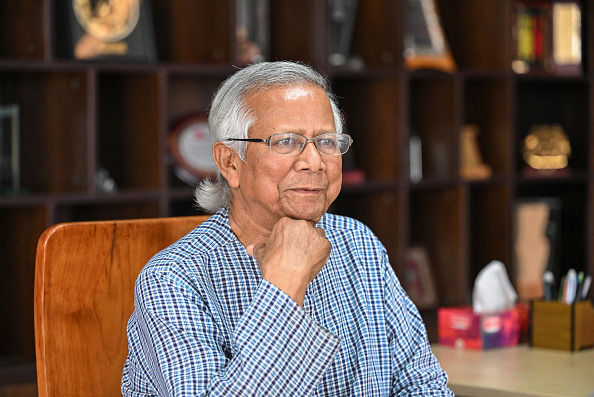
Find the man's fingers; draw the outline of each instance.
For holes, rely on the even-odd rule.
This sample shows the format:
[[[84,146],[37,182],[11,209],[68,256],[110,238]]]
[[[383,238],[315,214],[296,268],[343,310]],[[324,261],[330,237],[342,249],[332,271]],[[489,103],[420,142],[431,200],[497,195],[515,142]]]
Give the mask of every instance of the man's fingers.
[[[246,250],[248,254],[249,255],[257,259],[257,257],[261,249],[265,247],[264,246],[259,244],[252,244],[248,246],[247,245]]]

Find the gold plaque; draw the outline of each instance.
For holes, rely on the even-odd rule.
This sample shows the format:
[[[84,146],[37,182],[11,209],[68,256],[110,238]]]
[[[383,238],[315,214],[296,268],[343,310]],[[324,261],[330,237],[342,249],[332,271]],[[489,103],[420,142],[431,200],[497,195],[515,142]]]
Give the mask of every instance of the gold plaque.
[[[77,20],[88,34],[99,40],[107,42],[112,42],[119,41],[127,37],[134,29],[138,23],[140,11],[140,5],[139,0],[104,0],[100,1],[82,0],[73,0],[72,4]]]
[[[62,13],[57,17],[60,28],[62,24],[62,14],[67,18],[67,24],[70,28],[65,36],[68,40],[67,45],[59,48],[65,55],[80,60],[104,59],[109,60],[137,60],[154,61],[155,55],[152,27],[150,16],[149,0],[68,0],[63,3]]]

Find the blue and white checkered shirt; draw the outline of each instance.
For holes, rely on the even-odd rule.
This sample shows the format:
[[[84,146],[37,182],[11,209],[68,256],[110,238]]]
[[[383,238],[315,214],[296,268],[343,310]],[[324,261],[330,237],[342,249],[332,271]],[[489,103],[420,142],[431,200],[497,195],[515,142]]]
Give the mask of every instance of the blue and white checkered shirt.
[[[385,249],[368,228],[353,219],[325,214],[319,222],[332,246],[329,261],[308,287],[303,309],[277,287],[262,279],[258,266],[231,231],[227,209],[222,209],[193,231],[155,256],[140,274],[135,287],[135,309],[128,323],[129,352],[122,378],[123,396],[353,396],[454,396],[447,387],[447,377],[431,351],[420,315],[401,287],[389,263]]]

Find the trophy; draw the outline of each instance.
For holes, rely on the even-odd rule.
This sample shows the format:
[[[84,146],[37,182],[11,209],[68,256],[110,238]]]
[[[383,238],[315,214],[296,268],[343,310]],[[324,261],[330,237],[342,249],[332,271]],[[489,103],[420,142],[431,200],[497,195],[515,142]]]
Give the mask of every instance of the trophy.
[[[354,29],[358,4],[357,0],[330,0],[328,3],[328,10],[330,21],[329,64],[333,66],[347,66],[356,69],[361,69],[364,65],[363,60],[359,57],[351,54],[352,37]]]
[[[270,48],[270,28],[269,24],[270,16],[270,7],[269,0],[238,0],[236,4],[236,50],[235,61],[241,66],[265,61],[269,56]]]
[[[437,7],[434,0],[405,0],[405,7],[404,59],[406,68],[413,70],[418,69],[436,69],[448,72],[455,72],[456,66],[443,31],[439,17]]]

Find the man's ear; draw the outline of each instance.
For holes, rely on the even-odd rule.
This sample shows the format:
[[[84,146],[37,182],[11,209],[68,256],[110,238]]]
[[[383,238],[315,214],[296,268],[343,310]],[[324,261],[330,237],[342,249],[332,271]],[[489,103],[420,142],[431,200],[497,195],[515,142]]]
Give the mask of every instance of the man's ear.
[[[221,142],[216,142],[213,146],[213,158],[221,174],[227,181],[232,188],[239,187],[239,166],[238,162],[242,161],[235,150],[227,146]]]

